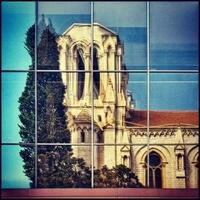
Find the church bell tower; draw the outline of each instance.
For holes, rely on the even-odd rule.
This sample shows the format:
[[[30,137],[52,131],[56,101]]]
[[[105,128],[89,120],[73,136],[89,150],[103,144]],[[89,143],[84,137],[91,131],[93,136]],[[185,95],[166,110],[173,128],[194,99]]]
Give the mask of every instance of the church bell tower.
[[[62,72],[62,79],[66,89],[64,103],[67,107],[67,114],[68,124],[71,134],[71,140],[74,156],[79,157],[83,157],[87,164],[91,165],[91,136],[92,132],[91,129],[92,117],[94,120],[93,124],[94,152],[94,164],[96,168],[98,168],[104,165],[111,167],[121,162],[121,158],[115,155],[120,155],[120,149],[113,146],[105,145],[95,145],[95,143],[111,144],[115,144],[124,140],[124,121],[127,105],[126,89],[128,80],[128,73],[114,73],[114,71],[124,69],[126,68],[122,65],[123,46],[119,39],[118,35],[100,24],[94,23],[93,28],[93,43],[92,40],[92,31],[91,24],[74,24],[65,31],[57,40],[60,54],[59,58],[60,70],[64,70],[69,72]],[[90,145],[88,146],[78,146],[74,144],[80,144],[81,143]]]

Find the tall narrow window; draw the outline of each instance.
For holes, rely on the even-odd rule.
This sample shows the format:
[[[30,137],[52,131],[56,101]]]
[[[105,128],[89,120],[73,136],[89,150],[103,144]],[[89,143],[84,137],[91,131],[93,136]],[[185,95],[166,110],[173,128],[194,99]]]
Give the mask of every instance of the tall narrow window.
[[[128,166],[126,167],[130,167],[129,164],[129,159],[127,155],[124,155],[123,158],[123,165]]]
[[[149,187],[156,188],[162,188],[162,164],[160,156],[155,152],[151,152],[149,156],[149,166],[147,164],[147,168],[148,170],[148,166],[149,168]],[[147,156],[146,158],[146,164],[147,162]],[[146,177],[146,183],[147,181],[147,176]],[[146,170],[146,174],[147,174],[147,170]]]
[[[177,159],[177,170],[180,170],[178,171],[183,170],[182,163],[182,155],[180,154],[178,154]]]
[[[97,99],[99,95],[100,83],[100,77],[99,72],[94,72],[94,77],[93,75],[94,82],[93,80],[94,85],[93,83],[94,87],[93,85],[94,91],[94,98]],[[99,70],[98,61],[97,53],[97,49],[95,47],[93,50],[93,70]]]
[[[104,141],[103,133],[99,132],[98,134],[97,132],[97,143],[103,143]]]
[[[197,158],[197,162],[195,166],[196,168],[196,173],[197,177],[196,175],[197,179],[197,186],[199,189],[199,155]]]
[[[78,100],[80,100],[83,96],[84,87],[85,77],[85,73],[83,72],[78,72]],[[77,49],[77,69],[79,70],[83,70],[85,69],[84,64],[83,57],[83,53],[82,49]]]
[[[84,143],[85,141],[85,133],[82,129],[81,134],[81,143]]]

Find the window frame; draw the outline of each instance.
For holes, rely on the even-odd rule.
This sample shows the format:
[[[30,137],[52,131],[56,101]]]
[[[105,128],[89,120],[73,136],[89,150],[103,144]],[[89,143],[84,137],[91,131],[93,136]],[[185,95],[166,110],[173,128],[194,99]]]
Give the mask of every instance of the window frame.
[[[145,0],[147,8],[147,70],[116,70],[114,71],[106,70],[107,73],[111,72],[115,74],[124,72],[131,73],[137,72],[145,73],[147,77],[146,84],[147,82],[147,129],[148,141],[147,145],[149,149],[149,142],[150,123],[149,118],[150,104],[150,100],[149,96],[150,92],[150,73],[162,73],[166,72],[171,73],[198,73],[200,70],[158,70],[150,69],[150,7],[150,3]],[[81,191],[78,197],[103,197],[104,195],[108,197],[113,197],[117,196],[130,197],[136,196],[140,197],[144,195],[144,189],[124,189],[120,188],[114,189],[109,188],[103,189],[103,195],[101,189],[93,188],[94,183],[93,182],[94,171],[92,169],[92,180],[91,189],[78,189],[80,191]],[[145,192],[146,196],[144,197],[172,197],[172,196],[176,197],[197,196],[198,194],[198,189],[190,189],[186,188],[185,190],[175,189],[160,189],[156,188],[156,190],[148,188],[148,192]],[[35,197],[45,198],[45,190],[37,189],[37,182],[34,189],[2,189],[3,194],[2,197],[6,197],[10,198],[15,197],[19,198],[24,197],[34,198]],[[65,191],[60,189],[47,189],[47,196],[56,197],[63,197],[63,195],[66,197],[76,196],[77,195],[77,188],[70,189],[66,187]],[[37,87],[35,87],[35,102],[36,106],[35,111],[35,143],[31,144],[35,146],[35,175],[37,181],[37,149],[41,144],[37,142]],[[92,128],[91,133],[91,143],[92,153],[91,151],[92,166],[94,166],[93,158],[94,158],[94,121],[93,117],[94,113],[94,105],[95,97],[92,100],[92,115],[91,124]],[[1,75],[3,71],[4,72],[31,72],[35,73],[35,86],[37,86],[37,74],[43,72],[37,69],[37,62],[36,62],[34,70],[1,70]],[[38,7],[38,2],[35,1],[35,18],[36,30],[35,28],[36,41],[37,41]],[[91,74],[91,80],[93,83],[93,77],[94,73],[98,73],[102,71],[98,70],[94,70],[93,68],[89,71]],[[91,3],[91,13],[94,13],[94,1],[90,1]],[[93,31],[93,24],[94,22],[93,15],[91,14],[91,28]],[[85,74],[86,70],[75,70],[77,74],[80,72]],[[148,179],[147,184],[149,187],[149,170],[147,170],[147,175]],[[35,48],[35,60],[37,60],[37,48]],[[93,65],[93,51],[91,51],[91,61]],[[92,39],[91,48],[95,48],[94,42]],[[61,73],[68,73],[69,71],[58,70]],[[50,70],[45,70],[45,72],[54,73],[54,71]],[[149,155],[147,157],[147,165],[149,165]],[[92,87],[91,88],[92,97],[94,92]],[[1,145],[9,145],[6,143],[1,143]],[[53,145],[50,143],[46,143],[46,145]],[[64,145],[71,145],[71,143],[68,143]],[[91,37],[93,40],[93,32]],[[149,150],[148,148],[148,155],[150,154]],[[97,146],[102,144],[95,144]],[[29,145],[28,143],[24,145]],[[35,42],[35,46],[37,45]],[[19,145],[19,143],[16,144]]]

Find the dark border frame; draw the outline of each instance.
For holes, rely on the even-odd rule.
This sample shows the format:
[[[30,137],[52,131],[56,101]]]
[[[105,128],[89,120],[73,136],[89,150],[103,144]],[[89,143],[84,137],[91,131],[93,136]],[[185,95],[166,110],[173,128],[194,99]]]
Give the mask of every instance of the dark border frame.
[[[199,189],[156,189],[142,188],[144,189],[138,188],[102,188],[84,189],[74,188],[66,189],[61,189],[3,189],[1,197],[3,199],[40,199],[73,199],[89,199],[96,198],[101,199],[105,198],[109,199],[113,198],[126,199],[134,198],[135,199],[139,198],[142,199],[151,199],[149,198],[158,199],[170,198],[183,199],[198,199],[199,195]]]

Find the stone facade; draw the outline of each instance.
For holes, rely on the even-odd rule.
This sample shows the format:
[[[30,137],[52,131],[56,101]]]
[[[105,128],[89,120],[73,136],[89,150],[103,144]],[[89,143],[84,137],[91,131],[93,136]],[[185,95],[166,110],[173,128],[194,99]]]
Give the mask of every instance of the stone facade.
[[[148,133],[146,125],[134,122],[135,117],[130,114],[134,112],[134,106],[131,100],[131,93],[127,94],[128,73],[114,73],[105,71],[123,70],[127,69],[122,65],[123,53],[123,46],[117,34],[103,26],[99,24],[93,24],[93,38],[91,24],[74,24],[58,38],[58,46],[60,53],[59,61],[61,70],[69,70],[71,73],[62,73],[62,78],[66,88],[64,104],[68,107],[67,115],[68,119],[68,124],[71,134],[71,140],[74,156],[84,158],[88,165],[91,165],[91,142],[94,141],[94,150],[93,155],[95,168],[100,168],[104,165],[112,167],[118,164],[123,164],[130,168],[135,172],[142,183],[146,186],[146,179],[147,169],[146,165],[147,159],[147,152],[159,155],[160,159],[159,169],[161,174],[161,187],[166,188],[196,188],[198,185],[198,146],[193,144],[198,144],[198,128],[197,123],[185,124],[181,125],[177,123],[170,125],[158,124],[154,126],[151,125]],[[98,70],[103,72],[95,71],[92,75],[89,70]],[[91,57],[93,61],[93,68],[91,68]],[[93,75],[95,80],[91,83],[92,77]],[[88,72],[81,72],[81,70],[88,70]],[[95,145],[96,143],[103,145]],[[91,48],[94,49],[91,53]],[[94,112],[91,111],[94,107]]]

